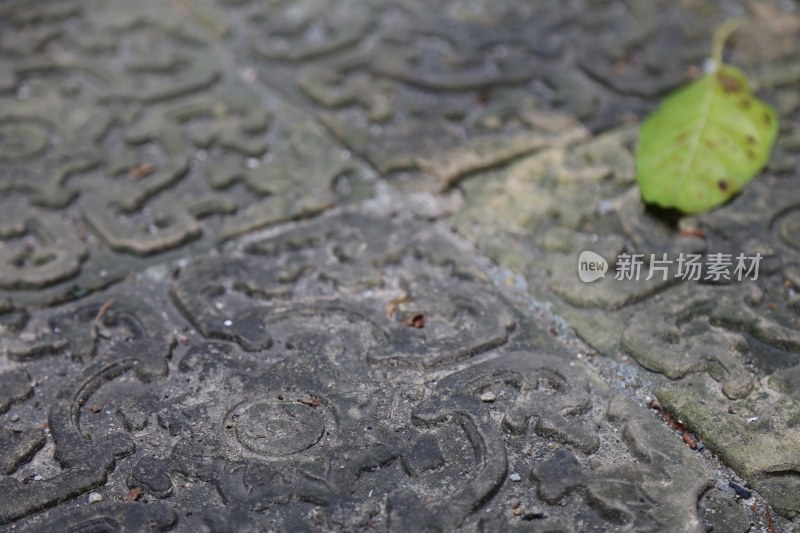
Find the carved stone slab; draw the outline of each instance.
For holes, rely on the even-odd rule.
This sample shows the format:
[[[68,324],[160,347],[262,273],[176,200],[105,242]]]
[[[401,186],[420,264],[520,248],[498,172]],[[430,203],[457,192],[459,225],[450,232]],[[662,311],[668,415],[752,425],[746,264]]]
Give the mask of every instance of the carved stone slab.
[[[713,484],[714,476],[703,460],[658,420],[622,394],[615,392],[507,299],[464,251],[441,230],[402,217],[396,220],[352,211],[303,224],[273,236],[234,241],[216,254],[198,256],[176,272],[152,270],[80,302],[33,313],[27,325],[3,346],[12,368],[0,375],[5,406],[2,463],[0,521],[43,530],[58,524],[135,528],[144,523],[185,531],[202,529],[355,530],[372,528],[385,531],[531,528],[584,530],[588,527],[622,527],[639,531],[661,529],[678,521],[687,529],[699,529],[698,499]],[[90,493],[102,496],[102,504],[89,504]]]

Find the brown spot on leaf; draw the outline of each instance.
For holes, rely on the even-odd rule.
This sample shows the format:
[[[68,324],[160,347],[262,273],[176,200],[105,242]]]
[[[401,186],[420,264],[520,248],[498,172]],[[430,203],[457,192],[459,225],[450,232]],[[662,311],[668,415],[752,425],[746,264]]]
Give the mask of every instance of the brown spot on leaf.
[[[704,147],[705,145],[708,149],[713,150],[716,146],[716,144],[712,141],[709,139],[703,139],[702,143],[703,143]]]
[[[756,138],[751,135],[747,135],[746,140],[747,144],[753,145],[756,144]]]
[[[721,180],[717,182],[717,186],[718,186],[720,190],[724,192],[729,190],[729,182],[725,180]]]
[[[717,80],[722,88],[722,89],[726,94],[739,92],[742,88],[740,82],[735,78],[720,71],[716,76]]]
[[[751,159],[751,161],[756,159],[756,155],[754,151],[750,149],[749,149],[746,151],[747,157],[750,161]]]
[[[772,117],[769,113],[765,111],[762,116],[763,121],[765,125],[770,126],[772,123]]]
[[[740,107],[745,110],[747,110],[751,108],[752,104],[751,100],[748,98],[743,98],[740,102]]]

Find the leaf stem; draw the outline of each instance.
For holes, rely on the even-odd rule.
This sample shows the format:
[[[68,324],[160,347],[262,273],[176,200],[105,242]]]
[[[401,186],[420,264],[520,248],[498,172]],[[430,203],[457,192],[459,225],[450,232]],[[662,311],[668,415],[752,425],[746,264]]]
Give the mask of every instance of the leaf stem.
[[[743,21],[743,19],[738,18],[736,19],[729,19],[720,27],[715,31],[713,41],[712,58],[715,70],[721,67],[723,63],[723,49],[725,44],[731,35],[733,33],[737,30]]]

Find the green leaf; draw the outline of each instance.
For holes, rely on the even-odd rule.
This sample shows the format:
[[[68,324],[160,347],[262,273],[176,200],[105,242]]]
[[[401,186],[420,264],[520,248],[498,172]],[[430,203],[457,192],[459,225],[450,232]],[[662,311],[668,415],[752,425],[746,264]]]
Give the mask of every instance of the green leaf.
[[[720,206],[747,184],[767,163],[778,132],[777,115],[771,107],[752,95],[746,75],[733,66],[721,64],[721,39],[718,34],[715,50],[717,68],[668,97],[656,111],[647,118],[641,128],[639,145],[636,160],[637,179],[644,201],[665,207],[675,208],[690,214],[702,212]]]

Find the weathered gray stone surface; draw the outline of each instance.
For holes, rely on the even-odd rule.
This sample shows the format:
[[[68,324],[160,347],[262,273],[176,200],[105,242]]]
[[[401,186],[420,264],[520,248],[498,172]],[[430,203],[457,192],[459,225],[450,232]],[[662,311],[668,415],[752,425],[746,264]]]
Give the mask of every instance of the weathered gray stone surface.
[[[796,4],[758,1],[489,1],[345,0],[124,2],[0,2],[0,526],[11,530],[348,531],[794,531],[800,519],[800,384],[798,192],[798,18]],[[744,13],[748,20],[731,45],[730,60],[744,68],[781,114],[782,134],[769,169],[726,207],[689,219],[644,208],[634,185],[636,124],[661,96],[699,73],[717,23]],[[576,278],[577,255],[587,248],[613,260],[619,252],[760,252],[765,256],[759,280],[743,284],[603,281],[587,286]]]
[[[704,216],[682,218],[645,209],[633,184],[635,128],[622,127],[560,147],[549,147],[499,170],[475,177],[463,185],[467,205],[454,217],[459,230],[477,242],[479,247],[497,260],[527,275],[535,295],[554,303],[554,309],[567,319],[578,335],[603,354],[613,358],[633,357],[641,366],[668,379],[654,378],[655,393],[665,408],[679,418],[735,471],[761,490],[779,514],[792,519],[800,513],[800,438],[797,369],[800,364],[796,299],[798,251],[794,217],[800,197],[796,182],[796,104],[783,106],[790,93],[772,81],[764,64],[751,74],[761,80],[782,114],[783,134],[767,173],[726,206]],[[619,253],[669,253],[674,259],[679,252],[763,254],[759,280],[746,283],[678,282],[674,280],[618,281],[611,276],[587,287],[575,275],[578,254],[585,250],[597,251],[612,263]],[[755,23],[783,28],[767,46],[773,47],[787,35],[796,36],[800,25],[797,15],[763,11],[763,6],[755,10],[769,22],[757,19]],[[797,42],[779,54],[782,61],[797,60]],[[732,56],[747,66],[751,51],[745,45]]]

